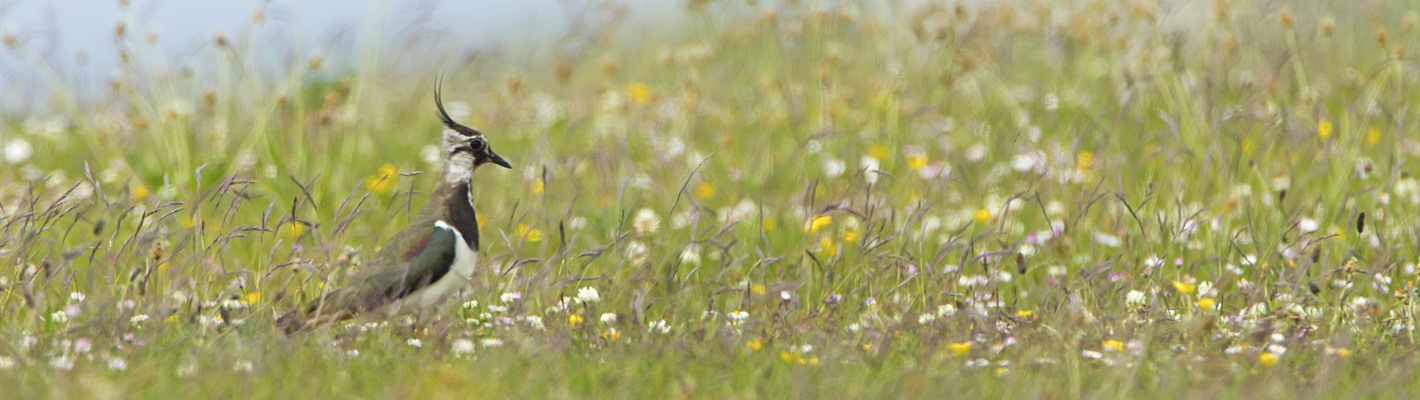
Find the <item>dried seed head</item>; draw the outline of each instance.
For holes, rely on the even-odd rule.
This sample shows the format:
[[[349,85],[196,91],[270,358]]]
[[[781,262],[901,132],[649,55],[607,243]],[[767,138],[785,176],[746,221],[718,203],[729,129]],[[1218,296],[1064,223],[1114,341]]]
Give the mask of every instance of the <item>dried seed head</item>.
[[[1384,27],[1377,27],[1375,30],[1375,40],[1377,44],[1383,46],[1387,44],[1388,38],[1388,33]]]
[[[1294,23],[1294,17],[1292,11],[1287,7],[1283,7],[1278,13],[1279,22],[1284,28],[1291,29]]]
[[[1321,21],[1320,27],[1322,35],[1326,37],[1330,37],[1333,36],[1336,27],[1335,24],[1335,18],[1331,16],[1325,16]]]

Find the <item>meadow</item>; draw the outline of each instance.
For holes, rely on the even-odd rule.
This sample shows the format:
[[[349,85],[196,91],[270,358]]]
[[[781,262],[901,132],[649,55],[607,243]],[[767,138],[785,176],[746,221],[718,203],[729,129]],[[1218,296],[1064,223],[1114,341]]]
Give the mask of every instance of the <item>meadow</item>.
[[[273,68],[254,35],[216,36],[189,60],[165,59],[141,26],[116,26],[114,44],[124,63],[95,102],[76,97],[66,78],[49,70],[47,111],[0,117],[0,398],[270,397],[411,398],[1413,398],[1420,392],[1416,348],[1420,183],[1410,162],[1419,159],[1420,99],[1416,2],[1071,1],[999,3],[759,4],[768,2],[689,2],[685,29],[650,37],[633,35],[615,7],[599,10],[606,23],[577,34],[576,44],[529,61],[499,53],[369,54],[352,68],[333,67],[317,54],[293,54]],[[423,204],[438,172],[433,85],[440,73],[450,115],[482,131],[514,169],[482,168],[473,181],[484,254],[474,283],[442,307],[415,315],[350,320],[288,337],[272,326],[276,317],[340,284]],[[1,48],[47,72],[37,50],[8,32]],[[252,16],[253,33],[268,22],[259,9]]]

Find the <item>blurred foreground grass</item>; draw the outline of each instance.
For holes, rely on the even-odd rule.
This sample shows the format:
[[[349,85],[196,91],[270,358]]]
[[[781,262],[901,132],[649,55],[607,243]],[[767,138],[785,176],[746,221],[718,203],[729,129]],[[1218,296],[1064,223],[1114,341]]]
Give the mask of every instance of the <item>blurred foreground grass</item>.
[[[687,10],[700,29],[623,44],[613,24],[586,48],[519,68],[497,54],[446,60],[425,70],[391,72],[375,63],[349,71],[327,71],[317,56],[292,62],[278,80],[255,72],[251,37],[215,39],[195,67],[174,68],[142,57],[151,46],[118,30],[117,48],[128,60],[102,102],[77,107],[57,84],[53,115],[10,115],[0,125],[5,168],[0,173],[0,383],[16,398],[210,395],[224,397],[872,397],[1414,397],[1418,180],[1409,173],[1417,156],[1415,29],[1414,2],[1365,2],[1340,11],[1312,1],[1284,5],[1221,1],[1180,4],[1042,1],[992,5],[767,6],[716,3]],[[273,329],[272,318],[340,282],[423,202],[437,126],[430,95],[440,70],[453,117],[485,132],[516,169],[479,172],[475,196],[484,238],[482,271],[465,295],[436,312],[389,321],[362,320],[287,339]],[[6,37],[6,50],[27,56],[25,43]]]

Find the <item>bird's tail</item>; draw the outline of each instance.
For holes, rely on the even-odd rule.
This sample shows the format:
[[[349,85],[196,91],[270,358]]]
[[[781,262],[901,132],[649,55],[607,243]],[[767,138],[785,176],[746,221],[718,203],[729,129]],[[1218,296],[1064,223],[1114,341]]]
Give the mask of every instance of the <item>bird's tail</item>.
[[[301,310],[289,312],[277,319],[275,323],[276,327],[282,331],[285,335],[292,335],[306,328],[306,318],[303,317]]]

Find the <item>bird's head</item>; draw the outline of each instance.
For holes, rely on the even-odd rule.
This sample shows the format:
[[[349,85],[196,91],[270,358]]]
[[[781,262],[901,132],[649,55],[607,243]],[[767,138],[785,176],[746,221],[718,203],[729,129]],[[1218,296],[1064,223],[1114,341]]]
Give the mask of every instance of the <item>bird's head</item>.
[[[434,95],[439,117],[445,127],[442,131],[441,149],[443,153],[447,179],[471,180],[473,170],[482,164],[490,163],[511,169],[510,163],[494,152],[484,134],[477,130],[458,123],[449,116],[442,104],[441,91],[437,83]]]

